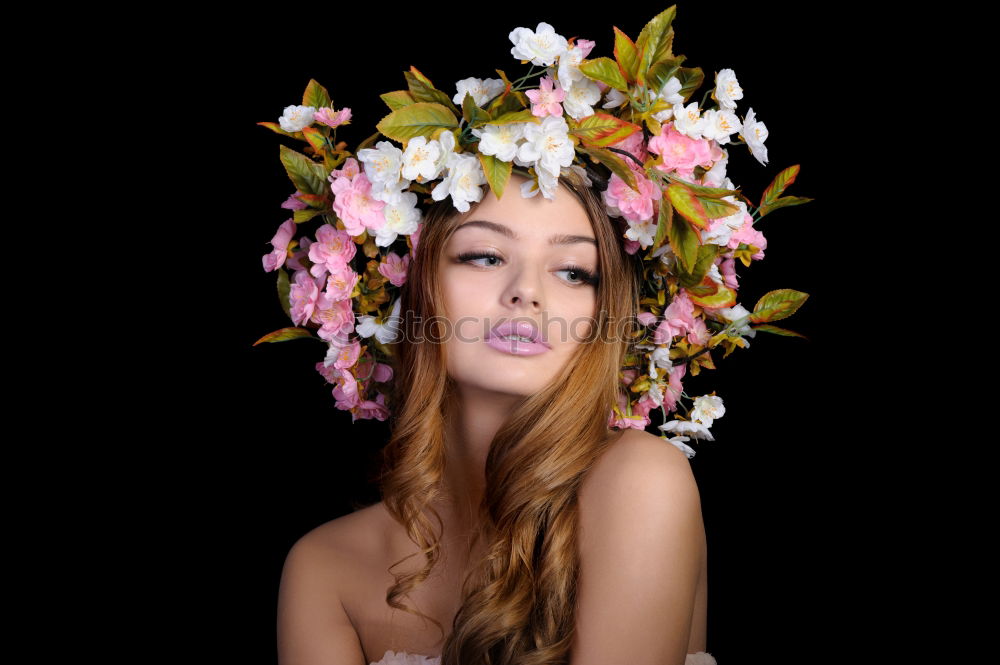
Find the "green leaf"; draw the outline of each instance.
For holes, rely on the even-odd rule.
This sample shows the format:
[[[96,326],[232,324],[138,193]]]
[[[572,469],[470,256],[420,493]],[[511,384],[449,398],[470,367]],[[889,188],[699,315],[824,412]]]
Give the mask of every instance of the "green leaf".
[[[522,109],[511,112],[507,112],[491,120],[488,124],[497,125],[524,122],[529,122],[540,123],[541,119],[533,115],[530,109]]]
[[[740,210],[736,205],[714,198],[699,196],[690,188],[673,182],[667,188],[665,192],[671,203],[682,216],[694,225],[702,229],[707,229],[710,220],[734,214]]]
[[[668,82],[671,77],[676,76],[681,64],[684,60],[684,56],[678,56],[656,62],[650,67],[645,76],[646,85],[658,94],[664,85]]]
[[[436,89],[430,81],[421,73],[416,68],[411,66],[410,71],[404,72],[404,76],[407,80],[410,93],[417,103],[424,102],[440,104],[451,111],[455,117],[462,115],[460,111],[454,104],[449,96],[445,93]]]
[[[659,206],[657,229],[651,249],[653,252],[662,246],[663,241],[668,235],[673,218],[673,209],[668,200],[661,199]]]
[[[278,268],[277,285],[277,290],[280,304],[286,315],[291,319],[290,306],[290,281],[286,270],[282,267]]]
[[[809,338],[802,334],[780,327],[768,324],[763,324],[756,326],[751,326],[752,330],[767,332],[774,334],[785,336],[794,336],[809,340]]]
[[[699,67],[691,68],[680,67],[675,74],[681,84],[678,94],[684,98],[686,104],[689,100],[690,96],[699,88],[701,87],[704,81],[704,73]]]
[[[579,70],[590,79],[600,81],[614,88],[624,92],[628,92],[628,84],[625,77],[616,61],[607,57],[600,57],[595,59],[583,60],[578,66]]]
[[[601,112],[597,112],[580,120],[577,128],[571,129],[569,133],[577,136],[590,147],[602,148],[614,145],[636,132],[641,132],[641,126],[621,119],[609,114]]]
[[[481,153],[477,153],[486,178],[492,191],[497,199],[500,199],[510,178],[513,164],[499,159],[492,155],[488,155]]]
[[[462,106],[463,116],[470,127],[479,127],[484,124],[490,122],[491,118],[490,114],[478,106],[475,102],[472,94],[467,92],[463,99]]]
[[[365,139],[362,143],[357,146],[357,151],[364,149],[371,148],[377,141],[381,134],[380,132],[376,132]]]
[[[688,220],[682,216],[680,219],[673,217],[667,232],[673,253],[677,256],[683,270],[690,273],[693,269],[698,257],[699,237],[697,232],[690,224]],[[665,203],[661,201],[661,210]]]
[[[810,294],[790,289],[781,289],[767,292],[757,303],[748,320],[752,323],[767,323],[785,318],[795,313],[808,298]]]
[[[734,306],[737,300],[735,291],[725,286],[711,282],[717,288],[713,294],[707,295],[699,295],[695,293],[690,293],[690,298],[692,302],[701,307],[717,308]]]
[[[709,243],[699,246],[697,252],[697,257],[693,269],[689,272],[682,270],[678,276],[681,286],[688,288],[694,287],[702,282],[714,263],[715,258],[718,256],[719,245]]]
[[[279,148],[281,161],[289,178],[300,192],[321,196],[325,194],[327,183],[325,170],[322,164],[318,164],[302,154],[281,144]]]
[[[611,171],[628,184],[633,190],[638,191],[634,172],[629,168],[624,160],[615,153],[605,149],[595,148],[588,148],[582,145],[578,145],[575,150],[595,158],[600,163],[608,167]]]
[[[306,208],[308,209],[294,210],[293,215],[294,223],[299,224],[310,220],[317,215],[324,213],[323,209]]]
[[[812,198],[804,197],[783,197],[771,202],[768,206],[757,209],[759,214],[758,219],[771,212],[780,208],[804,204],[813,200]]]
[[[640,83],[645,83],[645,75],[652,64],[664,59],[672,57],[673,30],[671,24],[676,12],[676,5],[673,5],[659,14],[648,22],[642,30],[636,43],[640,56],[636,77]]]
[[[631,83],[635,81],[636,73],[638,65],[638,51],[635,44],[624,32],[613,26],[615,37],[614,54],[617,61],[628,82]]]
[[[322,132],[322,131],[314,127],[307,127],[302,130],[303,136],[317,154],[322,154],[327,151],[327,146],[326,137]]]
[[[417,136],[424,136],[431,140],[435,132],[442,128],[453,129],[459,126],[456,116],[446,107],[436,103],[417,102],[394,111],[380,121],[376,126],[380,133],[401,143]]]
[[[384,93],[379,97],[387,104],[391,110],[396,110],[405,106],[415,103],[416,101],[408,90],[401,90]]]
[[[332,100],[326,88],[311,78],[303,95],[302,105],[307,106],[311,106],[318,110],[323,107],[332,107]]]

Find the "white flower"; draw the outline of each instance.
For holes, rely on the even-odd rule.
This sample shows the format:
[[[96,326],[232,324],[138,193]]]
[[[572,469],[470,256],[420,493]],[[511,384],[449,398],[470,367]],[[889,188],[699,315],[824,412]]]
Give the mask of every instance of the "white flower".
[[[673,75],[661,89],[657,98],[671,105],[671,108],[666,109],[653,114],[653,118],[662,123],[670,120],[673,115],[673,105],[683,105],[683,97],[678,93],[682,86],[681,82]]]
[[[699,439],[705,439],[714,442],[714,438],[706,426],[697,422],[676,420],[675,419],[658,426],[658,428],[665,432],[674,432],[684,435],[689,435],[694,438]]]
[[[722,316],[727,322],[731,323],[751,314],[742,305],[738,304],[730,308],[722,308],[718,310],[718,314]],[[746,336],[752,338],[756,336],[756,331],[749,326],[748,322],[745,322],[741,325],[736,327],[734,333],[739,336]],[[746,346],[749,347],[748,341]]]
[[[509,37],[514,46],[511,50],[511,55],[520,60],[530,60],[535,66],[548,66],[554,64],[557,58],[568,51],[568,43],[566,39],[555,32],[553,27],[548,23],[540,22],[537,26],[535,31],[521,27],[517,28],[510,33]]]
[[[398,235],[411,235],[416,231],[423,212],[418,206],[418,196],[412,192],[403,192],[392,197],[382,211],[385,219],[385,224],[376,231],[376,245],[383,247],[388,247],[395,241]]]
[[[648,247],[653,244],[654,238],[656,233],[658,222],[657,216],[655,215],[648,219],[636,222],[637,221],[627,220],[629,228],[624,234],[629,240],[638,241],[643,249]]]
[[[571,90],[578,81],[589,80],[579,69],[579,64],[582,62],[593,47],[594,43],[589,41],[585,40],[586,44],[582,44],[578,39],[574,46],[559,57],[558,67],[556,75],[561,87],[567,91]]]
[[[311,106],[295,105],[290,105],[285,108],[282,115],[279,119],[279,125],[284,131],[292,133],[304,129],[312,124],[316,108]]]
[[[524,161],[544,164],[549,171],[558,173],[558,167],[571,166],[574,155],[574,146],[568,135],[569,128],[563,116],[550,116],[545,117],[541,123],[525,123],[525,140],[519,147],[517,156]]]
[[[470,154],[450,153],[448,167],[448,174],[432,191],[432,198],[437,201],[443,200],[447,196],[451,196],[456,209],[462,212],[467,212],[470,208],[470,202],[479,202],[483,195],[482,185],[487,183],[482,167],[478,158]]]
[[[724,279],[720,272],[718,264],[714,263],[710,266],[707,275],[715,282],[720,285],[724,285]]]
[[[517,154],[519,143],[524,137],[524,130],[526,123],[509,123],[498,125],[486,125],[482,128],[473,129],[471,133],[480,138],[478,150],[482,154],[494,156],[504,162],[511,162]]]
[[[504,90],[505,85],[502,79],[482,79],[471,77],[456,82],[457,94],[451,99],[460,109],[467,93],[471,94],[476,105],[482,107],[490,100],[499,94]]]
[[[602,108],[615,108],[622,105],[628,98],[624,93],[614,88],[609,88],[605,97],[606,101],[602,106]]]
[[[686,458],[691,459],[697,454],[692,448],[683,442],[690,440],[689,437],[683,436],[676,436],[665,439],[686,454]]]
[[[725,144],[730,142],[730,135],[737,132],[742,128],[742,124],[737,116],[732,111],[711,109],[705,112],[702,118],[704,124],[702,130],[703,138],[716,140],[720,144]]]
[[[367,338],[374,335],[379,342],[383,344],[387,344],[397,340],[401,321],[399,316],[400,308],[400,299],[397,297],[390,314],[383,323],[379,324],[374,316],[366,315],[358,317],[358,323],[356,326],[357,333],[362,337]]]
[[[735,101],[743,98],[743,92],[737,80],[733,69],[728,68],[720,71],[716,75],[714,96],[722,109],[734,110],[737,107]]]
[[[434,179],[438,176],[440,170],[437,165],[441,152],[441,145],[435,140],[428,141],[425,136],[418,136],[409,140],[402,158],[401,176],[409,180],[416,180],[423,182]]]
[[[725,408],[721,397],[714,395],[702,395],[694,400],[693,404],[693,408],[690,414],[692,420],[698,421],[706,427],[711,427],[716,419],[721,418],[725,413]]]
[[[649,374],[650,378],[655,379],[659,378],[659,374],[656,367],[667,369],[666,376],[669,376],[672,372],[673,363],[669,357],[670,347],[669,343],[658,345],[650,356]]]
[[[701,184],[711,187],[722,187],[722,183],[726,178],[726,170],[728,162],[728,152],[722,149],[723,157],[715,162],[709,171],[705,172]]]
[[[455,135],[450,131],[443,131],[436,140],[440,149],[440,153],[435,164],[435,172],[439,175],[448,165],[455,150],[456,144]]]
[[[576,120],[595,114],[592,106],[600,100],[601,91],[596,82],[586,78],[577,82],[567,92],[562,106],[567,114]]]
[[[554,199],[558,186],[558,175],[559,171],[554,172],[549,170],[544,163],[538,163],[536,166],[537,179],[540,190],[544,198],[551,200]]]
[[[679,104],[674,104],[673,108],[674,122],[674,128],[682,134],[696,140],[702,138],[701,132],[704,125],[697,102],[692,102],[686,106]]]
[[[762,165],[766,165],[768,160],[767,149],[764,142],[768,136],[768,131],[765,124],[757,121],[751,106],[748,111],[744,120],[740,135],[747,144],[752,154]]]
[[[722,223],[713,222],[714,225],[711,231],[703,231],[701,236],[702,240],[702,244],[716,244],[721,246],[725,246],[729,243],[732,233],[742,228],[745,222],[745,218],[748,213],[745,202],[741,200],[735,200],[733,196],[726,196],[721,199],[737,206],[739,210],[731,215],[721,219]],[[729,184],[728,189],[734,189],[727,177],[726,182]]]
[[[384,200],[410,184],[401,178],[402,158],[403,154],[400,148],[388,141],[379,141],[376,145],[376,149],[363,149],[357,152],[358,159],[363,162],[365,174],[372,185],[371,196],[377,200]]]

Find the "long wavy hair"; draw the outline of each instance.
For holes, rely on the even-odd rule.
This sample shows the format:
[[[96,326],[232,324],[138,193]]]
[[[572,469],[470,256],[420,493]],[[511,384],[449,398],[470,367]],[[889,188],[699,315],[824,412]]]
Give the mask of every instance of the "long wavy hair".
[[[597,239],[600,277],[597,287],[597,323],[572,360],[541,391],[520,401],[494,436],[486,460],[484,494],[473,544],[480,538],[484,557],[473,563],[462,585],[462,603],[443,645],[442,665],[554,665],[567,663],[574,634],[579,563],[578,542],[578,492],[586,472],[621,432],[610,429],[607,420],[620,392],[620,371],[634,335],[639,293],[639,261],[624,251],[621,226],[609,217],[597,192],[572,175],[563,175],[559,183],[581,201]],[[401,292],[402,336],[392,347],[395,372],[390,440],[383,450],[378,480],[385,507],[405,529],[426,560],[422,570],[398,574],[391,571],[410,556],[394,563],[389,569],[396,581],[387,590],[386,602],[392,607],[430,619],[445,636],[445,629],[438,621],[401,603],[400,599],[427,578],[440,557],[443,522],[431,503],[442,494],[446,424],[452,413],[454,383],[447,373],[443,343],[416,343],[415,339],[431,338],[425,322],[441,314],[443,300],[438,277],[439,257],[461,218],[448,199],[428,207],[409,276]],[[428,508],[440,527],[436,531],[427,514]],[[516,187],[509,185],[507,195],[520,195]]]

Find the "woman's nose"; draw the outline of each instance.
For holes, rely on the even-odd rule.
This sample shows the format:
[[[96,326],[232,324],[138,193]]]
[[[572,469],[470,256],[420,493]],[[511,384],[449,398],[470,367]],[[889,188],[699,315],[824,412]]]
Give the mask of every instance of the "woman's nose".
[[[540,287],[537,276],[528,270],[522,270],[516,277],[509,286],[505,294],[505,298],[506,304],[513,306],[523,306],[536,309],[540,309],[542,300]]]

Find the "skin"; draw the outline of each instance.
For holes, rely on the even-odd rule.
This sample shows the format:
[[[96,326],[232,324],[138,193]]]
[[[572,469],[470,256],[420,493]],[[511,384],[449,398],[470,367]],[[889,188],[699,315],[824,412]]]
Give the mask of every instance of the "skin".
[[[466,533],[483,491],[485,460],[492,437],[518,400],[543,388],[577,352],[597,309],[597,287],[584,282],[584,274],[567,269],[574,265],[596,275],[599,271],[597,244],[583,241],[556,245],[548,244],[551,236],[570,235],[596,239],[584,207],[561,185],[554,199],[521,197],[519,189],[524,178],[515,173],[500,200],[489,189],[478,207],[465,214],[444,249],[438,266],[447,318],[456,332],[445,341],[448,371],[458,387],[459,414],[447,432],[448,460],[445,482],[452,503],[442,506],[460,533]],[[504,320],[524,320],[543,330],[551,349],[537,356],[518,356],[498,351],[485,343],[485,332]],[[469,222],[482,220],[504,225],[514,237]],[[495,254],[500,260],[485,258],[462,260],[458,256],[467,252]]]

